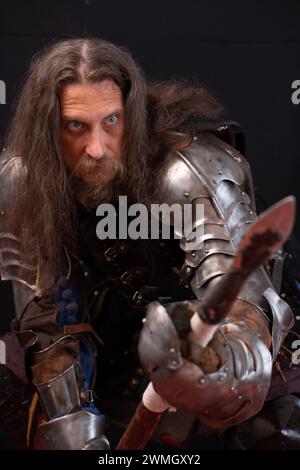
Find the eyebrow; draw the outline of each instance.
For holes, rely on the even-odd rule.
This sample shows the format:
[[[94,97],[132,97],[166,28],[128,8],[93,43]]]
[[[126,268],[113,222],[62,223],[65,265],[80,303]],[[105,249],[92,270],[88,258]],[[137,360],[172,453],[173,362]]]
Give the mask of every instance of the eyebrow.
[[[83,118],[78,115],[76,117],[75,113],[74,116],[66,114],[64,114],[61,116],[61,120],[64,122],[68,122],[72,121],[83,122],[85,121],[85,118]],[[103,117],[102,120],[104,120],[112,115],[116,114],[117,115],[121,115],[123,114],[123,110],[121,109],[117,109],[112,111]]]

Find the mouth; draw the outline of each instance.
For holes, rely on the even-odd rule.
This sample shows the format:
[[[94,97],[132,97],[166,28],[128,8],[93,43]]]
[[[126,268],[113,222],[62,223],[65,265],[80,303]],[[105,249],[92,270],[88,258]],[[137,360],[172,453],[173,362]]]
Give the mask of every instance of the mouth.
[[[119,160],[107,156],[103,156],[100,160],[94,160],[89,157],[85,157],[80,160],[77,166],[73,170],[72,174],[86,182],[92,184],[98,184],[110,182],[114,179],[116,175],[122,173],[122,166]]]

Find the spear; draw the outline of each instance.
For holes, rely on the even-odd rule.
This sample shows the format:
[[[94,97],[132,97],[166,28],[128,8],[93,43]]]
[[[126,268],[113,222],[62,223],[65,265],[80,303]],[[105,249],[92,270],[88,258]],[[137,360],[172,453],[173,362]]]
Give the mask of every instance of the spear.
[[[235,301],[245,282],[252,273],[269,258],[271,254],[280,249],[292,231],[295,217],[295,199],[292,195],[283,199],[261,214],[245,234],[240,243],[229,271],[225,274],[214,288],[208,291],[203,300],[197,303],[197,312],[191,317],[191,328],[200,345],[204,347],[209,343],[219,325],[229,313]],[[171,407],[154,389],[151,381],[129,424],[116,448],[118,450],[142,450],[150,439],[165,411]]]

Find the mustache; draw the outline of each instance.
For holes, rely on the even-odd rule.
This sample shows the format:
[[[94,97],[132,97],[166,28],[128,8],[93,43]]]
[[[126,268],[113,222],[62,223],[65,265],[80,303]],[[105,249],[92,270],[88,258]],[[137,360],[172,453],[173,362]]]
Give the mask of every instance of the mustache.
[[[116,176],[122,176],[124,169],[121,159],[116,159],[105,154],[99,159],[94,159],[88,155],[84,155],[78,162],[71,172],[71,178],[77,177],[78,178],[87,179],[91,183],[96,183],[101,181],[101,174],[107,178],[112,179]]]

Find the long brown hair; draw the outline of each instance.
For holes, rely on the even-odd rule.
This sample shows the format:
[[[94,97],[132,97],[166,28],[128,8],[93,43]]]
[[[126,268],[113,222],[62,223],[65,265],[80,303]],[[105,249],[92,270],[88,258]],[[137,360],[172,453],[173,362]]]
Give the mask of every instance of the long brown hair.
[[[121,89],[124,97],[125,131],[123,150],[124,167],[127,171],[128,191],[134,191],[137,197],[143,199],[144,182],[147,171],[145,146],[147,131],[146,86],[142,74],[131,57],[125,50],[99,39],[74,39],[61,41],[44,50],[34,57],[16,111],[7,140],[7,150],[10,157],[21,157],[24,173],[16,182],[15,193],[9,213],[9,222],[13,232],[19,231],[21,226],[24,248],[30,257],[44,259],[54,268],[61,259],[62,245],[72,249],[76,245],[76,224],[75,203],[65,163],[61,153],[59,139],[60,113],[60,89],[64,84],[95,82],[112,78]]]
[[[89,38],[87,39],[73,39],[60,41],[43,50],[34,57],[8,134],[7,149],[10,157],[20,157],[23,170],[16,182],[14,195],[8,216],[11,231],[21,233],[23,248],[30,258],[47,261],[48,269],[54,272],[61,266],[63,247],[76,252],[77,215],[76,201],[66,166],[61,153],[59,138],[60,114],[60,90],[63,85],[73,83],[92,83],[111,78],[121,89],[124,97],[125,127],[123,150],[124,182],[126,194],[132,199],[147,203],[157,182],[158,174],[156,170],[166,151],[180,138],[176,132],[190,117],[213,118],[218,116],[222,109],[217,100],[204,88],[173,81],[147,85],[141,72],[127,50],[101,39]]]

